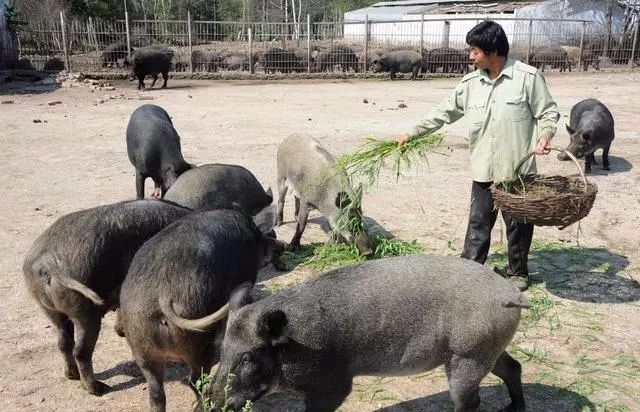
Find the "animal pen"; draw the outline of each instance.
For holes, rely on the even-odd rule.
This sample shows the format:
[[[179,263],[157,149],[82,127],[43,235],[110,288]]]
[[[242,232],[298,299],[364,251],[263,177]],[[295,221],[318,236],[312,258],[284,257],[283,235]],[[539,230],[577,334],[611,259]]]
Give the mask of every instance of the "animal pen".
[[[299,73],[347,76],[371,72],[376,59],[389,50],[411,49],[419,52],[423,59],[422,72],[432,74],[465,73],[470,69],[465,41],[466,32],[483,19],[458,17],[449,19],[434,19],[425,14],[411,20],[344,22],[311,22],[309,15],[303,23],[206,21],[192,20],[189,13],[186,20],[130,20],[126,14],[123,20],[109,22],[90,19],[68,21],[61,11],[53,22],[28,22],[17,35],[20,57],[19,68],[49,69],[53,67],[99,75],[127,73],[126,63],[136,48],[152,45],[163,45],[172,58],[172,71],[201,76],[207,73],[244,72],[249,76],[270,73],[294,74]],[[622,32],[603,31],[587,20],[568,20],[532,18],[494,18],[504,27],[511,45],[511,56],[545,70],[582,70],[634,66],[638,59],[638,24]]]

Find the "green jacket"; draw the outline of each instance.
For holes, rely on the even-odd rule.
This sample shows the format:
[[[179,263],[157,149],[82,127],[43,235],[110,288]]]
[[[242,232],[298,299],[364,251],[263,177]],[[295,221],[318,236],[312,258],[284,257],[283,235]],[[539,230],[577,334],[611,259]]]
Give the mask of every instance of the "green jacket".
[[[534,149],[538,139],[544,137],[550,140],[555,135],[557,122],[560,117],[557,106],[549,92],[543,76],[533,67],[512,59],[507,59],[505,66],[497,79],[492,82],[485,70],[477,70],[464,76],[455,89],[450,99],[436,109],[410,133],[410,139],[423,137],[439,129],[445,124],[453,123],[466,115],[469,125],[469,146],[473,181],[484,182],[511,180],[518,162],[527,154]],[[520,170],[520,174],[536,174],[535,157],[533,156]]]

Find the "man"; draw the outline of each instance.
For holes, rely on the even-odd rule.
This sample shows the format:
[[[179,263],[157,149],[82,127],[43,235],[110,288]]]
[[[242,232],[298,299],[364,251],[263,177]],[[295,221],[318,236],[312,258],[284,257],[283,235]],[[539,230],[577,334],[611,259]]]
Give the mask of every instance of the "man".
[[[445,123],[450,124],[466,116],[470,122],[469,141],[472,175],[473,179],[469,220],[462,257],[484,264],[488,256],[491,232],[497,216],[490,190],[491,183],[512,179],[516,165],[526,154],[533,150],[541,156],[549,153],[548,145],[555,133],[559,114],[557,106],[550,95],[543,77],[536,69],[521,62],[508,58],[509,46],[505,32],[500,25],[492,21],[483,21],[469,31],[465,39],[470,48],[470,58],[478,69],[464,77],[455,89],[451,98],[437,109],[408,135],[403,135],[396,138],[400,145],[409,140],[424,137],[441,128]],[[507,231],[509,268],[506,274],[520,290],[526,290],[528,283],[528,256],[533,233],[533,225],[521,223],[503,213]],[[525,174],[536,173],[534,157],[519,170]]]

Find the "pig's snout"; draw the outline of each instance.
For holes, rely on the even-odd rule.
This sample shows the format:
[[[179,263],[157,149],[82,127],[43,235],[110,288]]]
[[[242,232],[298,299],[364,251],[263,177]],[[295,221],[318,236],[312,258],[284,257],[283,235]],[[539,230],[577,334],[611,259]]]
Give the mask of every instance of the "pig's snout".
[[[367,257],[373,254],[375,252],[372,248],[370,238],[364,234],[360,233],[361,234],[356,235],[355,243],[360,255]]]
[[[570,159],[570,158],[566,152],[560,152],[557,157],[559,159],[557,160],[565,161]]]

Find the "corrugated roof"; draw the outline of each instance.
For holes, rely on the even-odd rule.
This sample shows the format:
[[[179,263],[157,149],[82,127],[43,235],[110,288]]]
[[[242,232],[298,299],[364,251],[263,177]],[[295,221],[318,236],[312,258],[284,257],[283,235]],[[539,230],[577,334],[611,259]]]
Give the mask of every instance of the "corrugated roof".
[[[476,5],[483,6],[484,4],[519,3],[523,4],[525,3],[530,4],[544,1],[546,0],[533,0],[526,2],[521,1],[499,0],[397,0],[393,1],[383,1],[373,4],[371,7],[375,8],[380,7],[392,7],[415,6],[443,6],[452,4],[457,5]]]
[[[507,2],[499,2],[464,4],[459,3],[451,4],[438,4],[422,7],[419,9],[408,12],[407,14],[454,14],[477,13],[487,14],[498,13],[511,13],[520,8],[536,3],[536,1],[511,1]]]
[[[476,13],[488,14],[501,13],[512,13],[519,8],[533,4],[542,2],[547,0],[514,1],[509,0],[435,0],[400,0],[396,1],[384,1],[376,3],[368,7],[351,11],[345,13],[344,17],[345,21],[362,21],[366,15],[371,20],[400,20],[407,15],[434,14],[453,14]]]
[[[393,1],[384,1],[376,3],[370,7],[387,7],[410,6],[433,5],[441,4],[458,3],[474,3],[483,2],[483,0],[421,0],[397,0]],[[484,0],[485,2],[489,0]]]

